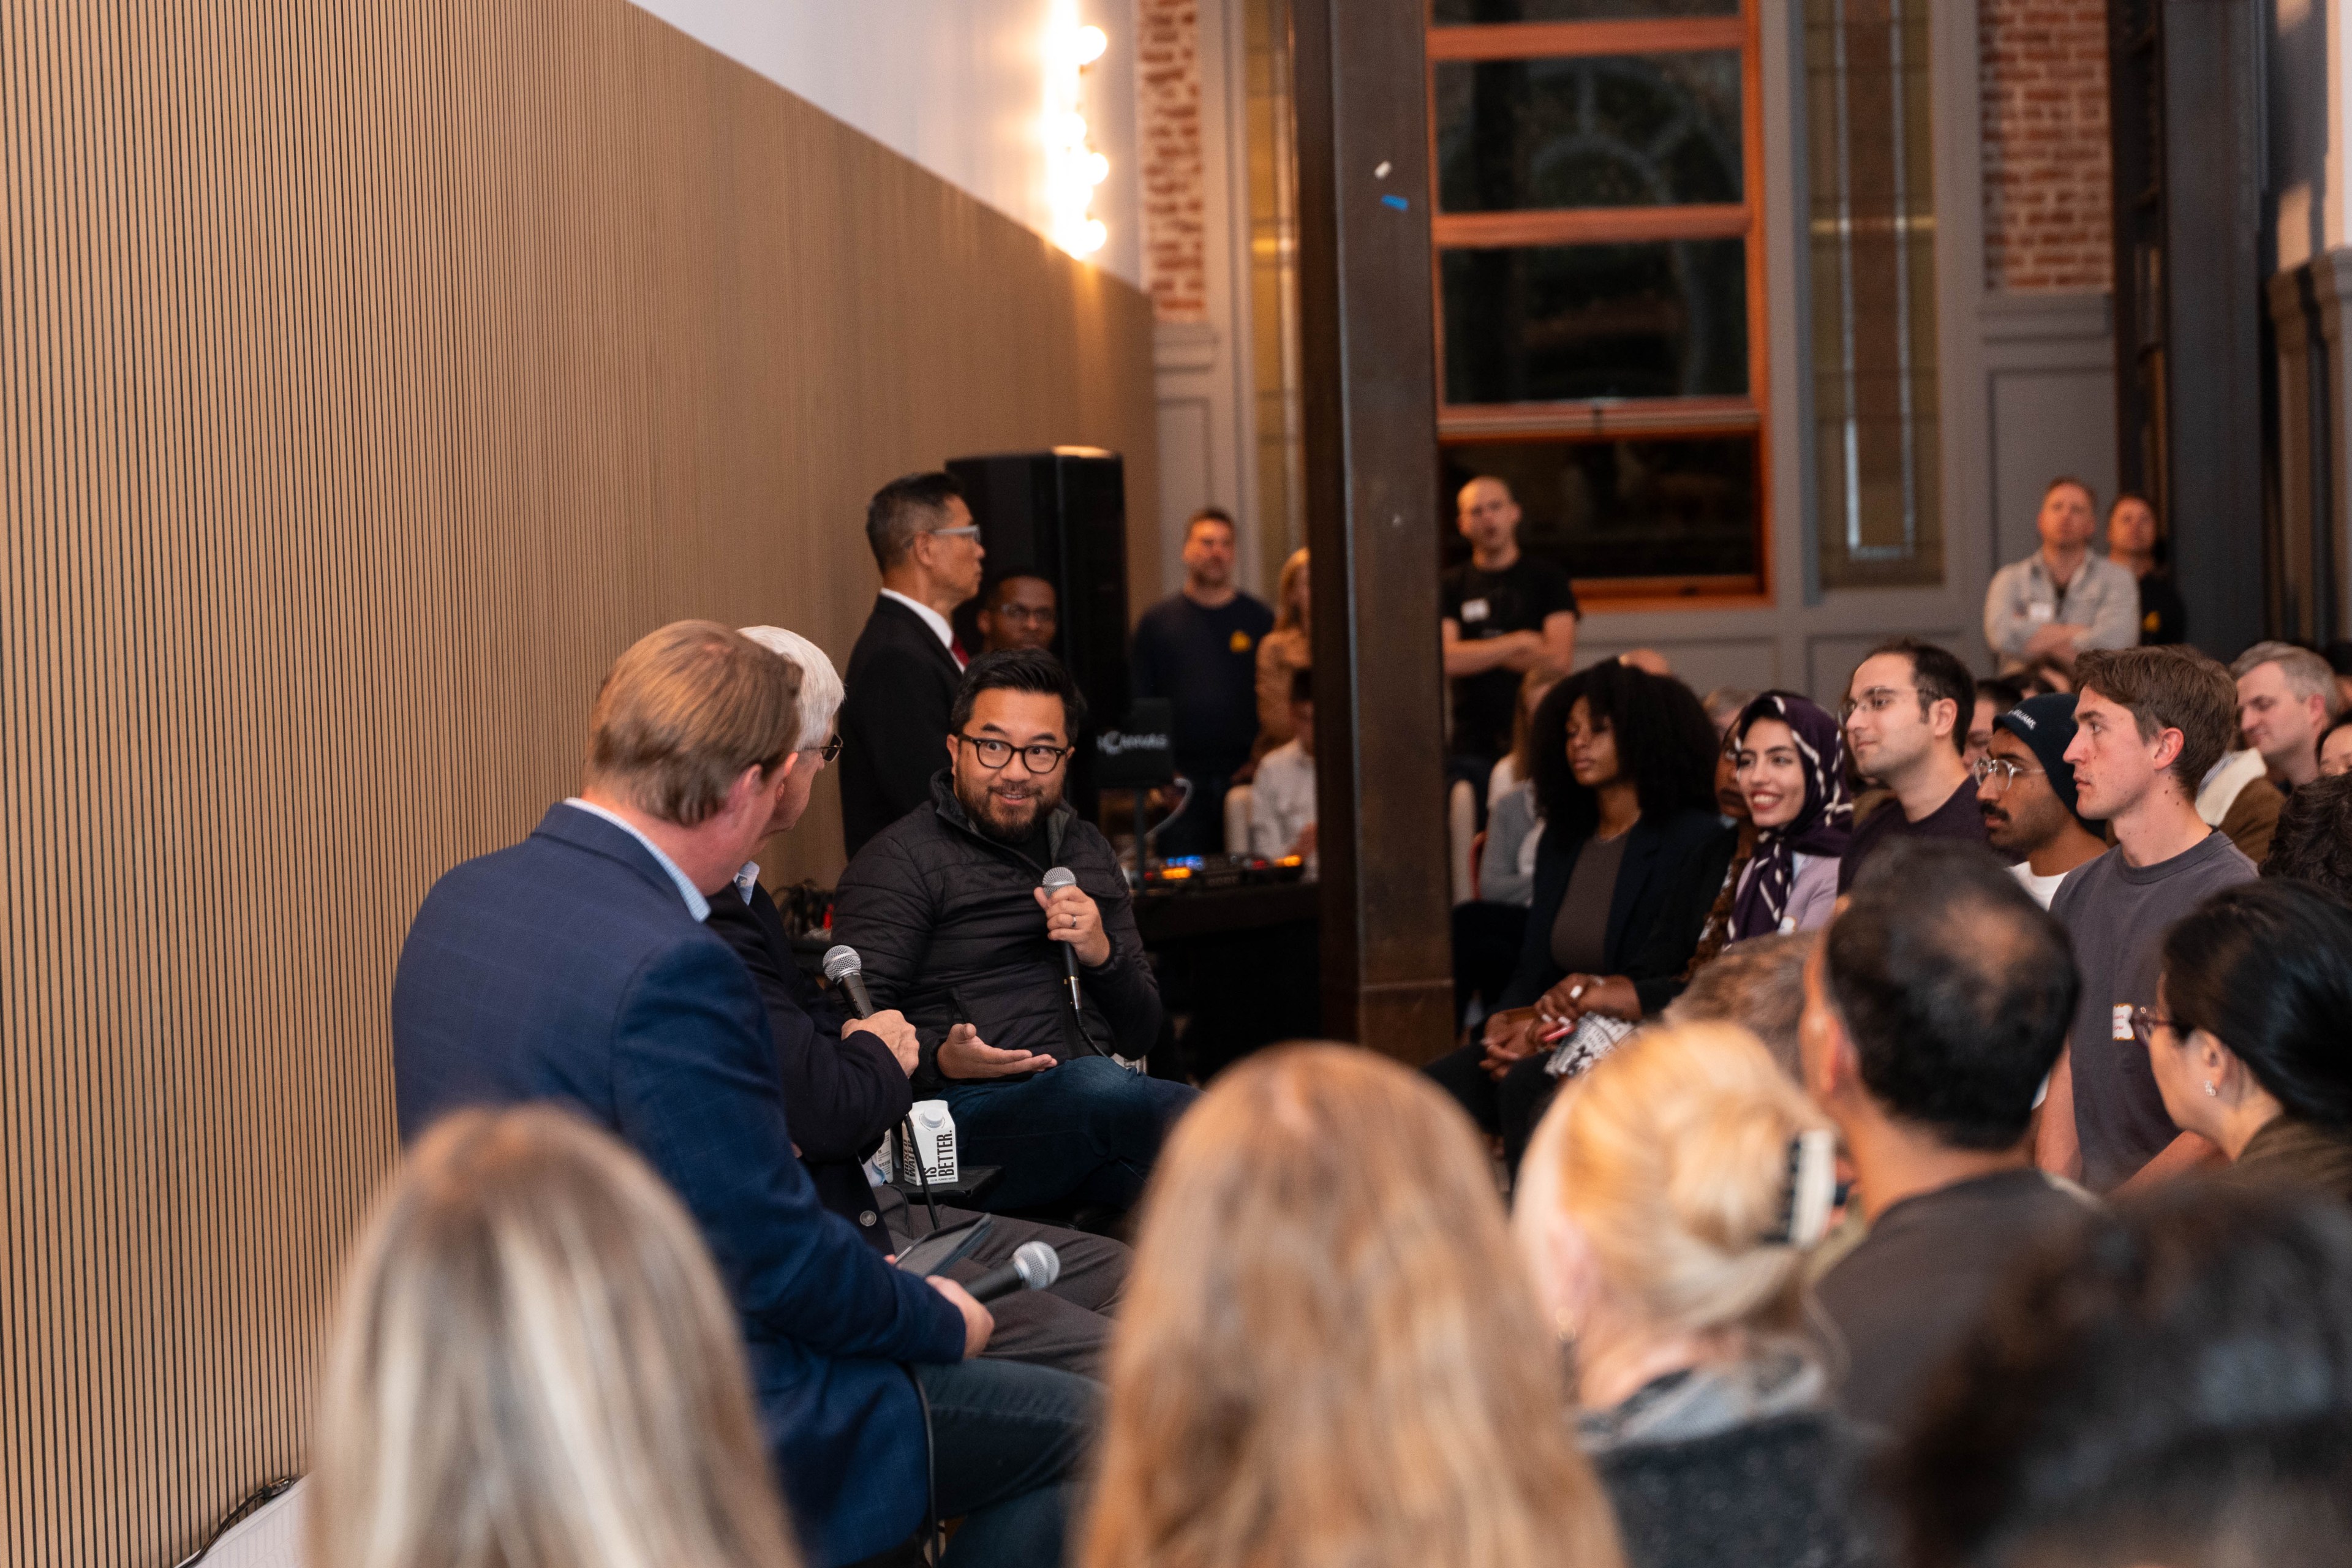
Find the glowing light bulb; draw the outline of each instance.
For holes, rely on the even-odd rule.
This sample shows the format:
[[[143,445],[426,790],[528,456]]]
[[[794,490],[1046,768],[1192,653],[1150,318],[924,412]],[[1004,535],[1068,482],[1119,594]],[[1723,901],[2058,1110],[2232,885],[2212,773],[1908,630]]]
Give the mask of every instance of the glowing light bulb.
[[[1088,132],[1088,126],[1083,115],[1076,111],[1068,111],[1055,117],[1052,127],[1052,133],[1060,146],[1074,151],[1084,147]]]
[[[1108,46],[1108,36],[1102,28],[1089,25],[1077,29],[1070,37],[1070,56],[1074,63],[1082,67],[1092,63],[1103,56]]]
[[[1071,247],[1074,254],[1080,256],[1089,255],[1100,249],[1107,241],[1108,232],[1105,224],[1100,219],[1089,219],[1078,229],[1075,245]]]
[[[1099,185],[1108,180],[1110,171],[1110,166],[1108,157],[1098,152],[1088,155],[1082,164],[1083,178],[1087,185]]]

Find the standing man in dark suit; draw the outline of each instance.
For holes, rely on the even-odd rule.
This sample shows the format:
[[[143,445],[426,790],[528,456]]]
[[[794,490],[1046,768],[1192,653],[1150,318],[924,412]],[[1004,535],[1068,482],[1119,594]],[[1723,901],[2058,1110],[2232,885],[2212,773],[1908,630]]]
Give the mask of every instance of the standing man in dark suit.
[[[739,957],[703,921],[772,822],[805,794],[814,764],[800,749],[796,668],[725,626],[682,621],[639,640],[608,674],[592,715],[582,795],[553,806],[528,840],[450,870],[426,896],[403,950],[392,997],[396,1109],[404,1141],[457,1106],[561,1101],[625,1141],[673,1187],[702,1230],[740,1318],[765,1432],[811,1562],[822,1568],[864,1559],[911,1536],[924,1513],[927,1479],[941,1517],[967,1514],[949,1563],[1059,1562],[1072,1474],[1095,1403],[1091,1382],[1043,1367],[973,1360],[993,1331],[992,1315],[954,1283],[894,1270],[819,1198],[793,1146],[773,1041],[761,994]],[[896,1016],[871,1021],[887,1034],[906,1029]]]
[[[927,802],[958,683],[969,656],[958,644],[950,617],[981,590],[983,553],[976,524],[954,479],[942,471],[903,476],[882,488],[869,502],[866,531],[883,579],[878,599],[850,656],[846,672],[847,695],[840,713],[842,805],[846,853],[852,859],[879,830]]]

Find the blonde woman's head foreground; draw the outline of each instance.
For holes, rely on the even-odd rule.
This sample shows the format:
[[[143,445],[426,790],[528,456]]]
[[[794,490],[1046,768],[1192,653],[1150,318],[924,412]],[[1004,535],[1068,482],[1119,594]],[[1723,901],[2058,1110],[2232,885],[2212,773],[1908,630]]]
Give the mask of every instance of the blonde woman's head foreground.
[[[1488,1163],[1464,1116],[1423,1078],[1361,1049],[1310,1044],[1263,1054],[1223,1074],[1171,1136],[1153,1181],[1111,1362],[1109,1411],[1098,1486],[1078,1560],[1088,1568],[1532,1568],[1536,1563],[1614,1568],[1618,1556],[1605,1501],[1570,1440],[1557,1361],[1514,1258]]]
[[[310,1500],[310,1556],[315,1568],[793,1568],[798,1564],[755,1421],[736,1323],[689,1216],[655,1176],[619,1143],[564,1113],[541,1107],[453,1114],[414,1148],[379,1205],[349,1268],[331,1339],[318,1410]]]
[[[1542,1121],[1523,1163],[1515,1224],[1544,1308],[1557,1330],[1577,1342],[1581,1404],[1612,1405],[1641,1385],[1624,1384],[1645,1368],[1741,1358],[1764,1336],[1796,1328],[1801,1309],[1802,1249],[1777,1239],[1789,1206],[1791,1139],[1829,1124],[1751,1034],[1732,1026],[1707,1024],[1643,1030],[1571,1084]]]

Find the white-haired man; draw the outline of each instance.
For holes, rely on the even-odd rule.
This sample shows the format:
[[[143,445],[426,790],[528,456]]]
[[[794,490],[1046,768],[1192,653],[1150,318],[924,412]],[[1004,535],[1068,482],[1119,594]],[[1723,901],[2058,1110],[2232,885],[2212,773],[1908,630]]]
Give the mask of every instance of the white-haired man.
[[[825,1206],[851,1222],[878,1252],[896,1253],[929,1229],[895,1189],[870,1185],[864,1164],[887,1131],[907,1115],[920,1048],[912,1026],[896,1009],[854,1019],[835,995],[822,992],[796,964],[781,911],[760,882],[758,862],[748,862],[735,879],[735,892],[713,896],[708,925],[742,957],[765,1002],[783,1080],[792,1140]],[[997,1215],[978,1248],[945,1272],[961,1283],[1009,1259],[1023,1242],[1044,1238],[1061,1257],[1063,1272],[1049,1290],[1019,1292],[994,1304],[995,1329],[984,1354],[1098,1376],[1112,1310],[1125,1285],[1129,1249],[1108,1238]],[[828,657],[809,639],[782,627],[751,626],[742,634],[799,668],[801,731],[792,762],[801,774],[785,786],[769,826],[774,835],[793,829],[805,807],[815,775],[835,753],[832,728],[845,689]],[[940,1223],[957,1225],[978,1215],[942,1206]]]
[[[2333,669],[2318,654],[2284,642],[2264,641],[2249,647],[2230,668],[2237,685],[2239,723],[2247,745],[2261,754],[2272,780],[2284,794],[2318,777],[2318,741],[2336,715],[2339,696]]]

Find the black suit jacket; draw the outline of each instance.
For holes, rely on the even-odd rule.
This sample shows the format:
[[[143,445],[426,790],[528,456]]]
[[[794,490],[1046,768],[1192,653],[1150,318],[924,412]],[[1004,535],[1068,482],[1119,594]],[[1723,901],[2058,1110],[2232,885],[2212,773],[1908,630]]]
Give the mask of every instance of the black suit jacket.
[[[823,992],[795,963],[780,912],[765,889],[755,884],[748,901],[728,888],[712,896],[707,926],[736,951],[760,990],[772,1030],[792,1140],[825,1207],[851,1222],[877,1251],[889,1252],[893,1244],[880,1220],[862,1164],[887,1131],[908,1112],[912,1098],[908,1076],[878,1037],[860,1030],[840,1035],[848,1014],[834,995]]]
[[[1681,977],[1695,950],[1737,844],[1737,832],[1710,812],[1693,809],[1654,821],[1645,814],[1630,828],[1604,934],[1604,974],[1623,974],[1633,981],[1646,1016],[1654,1017],[1682,988]],[[1551,957],[1550,934],[1584,838],[1548,832],[1538,849],[1533,892],[1519,964],[1497,1005],[1507,1008],[1531,1005],[1567,973]]]
[[[845,847],[852,859],[879,830],[929,801],[929,780],[945,763],[944,741],[961,672],[953,656],[914,610],[879,595],[849,658],[838,725],[844,746],[839,767]]]

